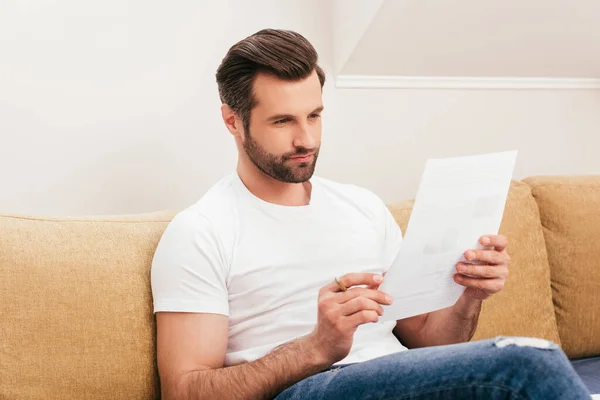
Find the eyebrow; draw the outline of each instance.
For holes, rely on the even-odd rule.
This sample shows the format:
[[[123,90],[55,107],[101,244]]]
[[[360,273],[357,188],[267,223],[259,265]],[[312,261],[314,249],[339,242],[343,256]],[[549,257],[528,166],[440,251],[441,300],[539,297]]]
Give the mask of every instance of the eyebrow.
[[[288,114],[278,114],[268,118],[267,121],[275,121],[283,119],[294,119],[295,117],[294,115]],[[320,106],[311,112],[310,114],[319,113],[323,111],[324,107],[325,106]]]

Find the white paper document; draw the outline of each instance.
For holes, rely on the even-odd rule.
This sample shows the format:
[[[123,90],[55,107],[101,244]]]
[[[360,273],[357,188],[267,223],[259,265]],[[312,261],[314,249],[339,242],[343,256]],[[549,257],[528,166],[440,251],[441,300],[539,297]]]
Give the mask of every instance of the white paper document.
[[[465,289],[452,280],[456,270],[456,263],[460,261],[466,262],[463,255],[466,250],[485,248],[479,244],[480,237],[486,234],[497,234],[499,229],[516,160],[517,151],[504,152],[456,158],[432,159],[427,161],[411,215],[399,253],[386,274],[380,289],[395,298],[391,306],[383,306],[384,313],[379,322],[400,319],[452,306]]]

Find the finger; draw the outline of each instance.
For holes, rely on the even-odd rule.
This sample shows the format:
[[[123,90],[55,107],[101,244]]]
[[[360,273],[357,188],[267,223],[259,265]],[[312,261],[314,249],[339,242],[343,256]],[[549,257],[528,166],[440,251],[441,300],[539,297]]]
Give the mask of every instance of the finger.
[[[507,247],[508,243],[508,238],[503,235],[485,235],[480,238],[480,243],[484,246],[493,246],[497,251],[501,252]]]
[[[337,279],[347,288],[358,285],[377,286],[383,282],[383,278],[380,274],[368,273],[348,273]],[[334,280],[324,287],[327,291],[334,292],[341,292],[342,290]]]
[[[387,305],[391,304],[393,300],[391,296],[384,292],[383,291],[367,289],[359,288],[354,288],[344,292],[336,294],[338,303],[341,304],[345,303],[355,298],[360,296],[368,298],[378,303]]]
[[[380,304],[373,300],[366,297],[360,296],[350,300],[342,305],[341,310],[341,316],[348,316],[363,310],[371,310],[376,311],[379,315],[383,315],[383,309]]]
[[[369,289],[376,290],[378,290],[381,284],[382,283],[377,283],[373,284],[364,286]],[[354,289],[358,288],[359,287],[354,287]]]
[[[464,276],[459,274],[454,274],[454,280],[462,286],[483,290],[487,293],[495,293],[500,291],[504,288],[505,280],[501,278],[491,279],[472,278]]]
[[[478,261],[483,262],[489,264],[493,264],[497,265],[502,264],[508,264],[508,255],[505,253],[501,253],[495,250],[469,250],[464,253],[465,259],[469,261]]]
[[[378,290],[381,284],[382,283],[378,283],[373,285],[367,286],[371,289]],[[383,276],[384,280],[387,273],[387,271],[384,271],[382,274],[382,278]]]
[[[459,273],[481,278],[507,278],[509,274],[508,266],[502,265],[478,265],[462,263],[457,263],[456,269]]]
[[[379,318],[379,314],[373,310],[362,310],[347,317],[346,316],[344,323],[346,323],[348,327],[354,328],[360,325],[371,322],[377,322]]]

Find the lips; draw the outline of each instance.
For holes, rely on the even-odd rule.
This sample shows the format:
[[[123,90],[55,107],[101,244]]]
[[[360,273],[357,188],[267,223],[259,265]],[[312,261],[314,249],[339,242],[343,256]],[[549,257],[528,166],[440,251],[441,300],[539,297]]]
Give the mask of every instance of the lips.
[[[290,159],[301,162],[305,162],[310,160],[313,156],[313,154],[305,154],[307,155],[295,156],[290,158]]]

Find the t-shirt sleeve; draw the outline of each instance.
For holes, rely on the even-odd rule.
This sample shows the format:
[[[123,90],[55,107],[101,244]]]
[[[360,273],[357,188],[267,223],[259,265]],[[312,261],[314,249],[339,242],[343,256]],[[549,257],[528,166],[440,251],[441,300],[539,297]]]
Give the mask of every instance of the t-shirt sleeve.
[[[384,271],[386,271],[390,268],[398,253],[403,239],[402,232],[399,226],[388,208],[382,203],[384,217],[383,218],[384,232],[383,261]]]
[[[153,258],[151,270],[151,283],[154,306],[154,312],[189,312],[222,314],[228,316],[229,312],[228,302],[227,279],[228,264],[225,256],[226,252],[210,221],[205,217],[191,210],[184,210],[175,216],[165,230],[159,242]]]

